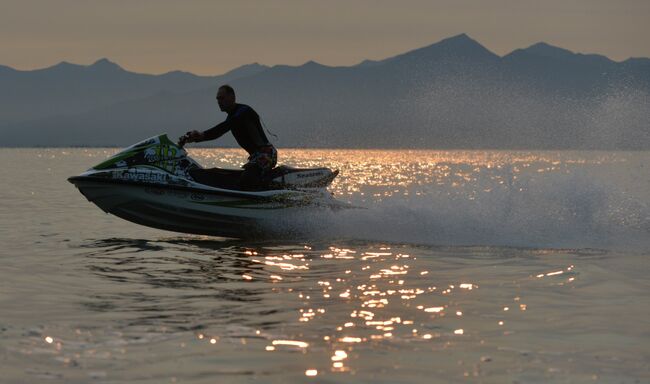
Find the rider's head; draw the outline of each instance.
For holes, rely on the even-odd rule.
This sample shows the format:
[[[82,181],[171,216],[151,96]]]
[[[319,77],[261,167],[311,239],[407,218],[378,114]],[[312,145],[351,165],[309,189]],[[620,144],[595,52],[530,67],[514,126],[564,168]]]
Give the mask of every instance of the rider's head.
[[[235,107],[236,100],[235,91],[231,86],[227,85],[223,85],[219,87],[216,97],[219,106],[221,111],[227,112],[231,110]]]

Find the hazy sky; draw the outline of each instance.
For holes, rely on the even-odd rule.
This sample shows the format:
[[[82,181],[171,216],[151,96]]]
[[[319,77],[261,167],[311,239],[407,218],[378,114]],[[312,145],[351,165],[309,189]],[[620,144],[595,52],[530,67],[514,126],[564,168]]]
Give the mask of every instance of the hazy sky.
[[[650,0],[405,0],[401,1],[367,0],[273,0],[257,1],[235,0],[0,0],[0,63],[20,69],[30,69],[48,66],[64,60],[85,65],[105,56],[132,71],[156,73],[179,69],[201,74],[218,74],[240,65],[250,63],[298,65],[311,59],[327,65],[353,65],[364,59],[380,59],[433,43],[443,38],[465,32],[494,52],[503,55],[515,49],[543,41],[579,52],[604,54],[616,60],[642,56],[650,58]]]

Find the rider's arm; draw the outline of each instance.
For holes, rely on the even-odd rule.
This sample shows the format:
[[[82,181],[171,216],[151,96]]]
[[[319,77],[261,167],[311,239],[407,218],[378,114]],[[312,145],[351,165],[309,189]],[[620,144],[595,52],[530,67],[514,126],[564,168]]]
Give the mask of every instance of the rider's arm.
[[[242,116],[238,114],[228,119],[207,130],[202,132],[198,131],[192,131],[187,133],[179,139],[179,145],[182,146],[186,143],[200,142],[217,139],[232,129],[237,125],[242,123]]]
[[[235,122],[234,119],[229,119],[203,132],[202,141],[212,140],[220,137],[227,132],[233,128]]]

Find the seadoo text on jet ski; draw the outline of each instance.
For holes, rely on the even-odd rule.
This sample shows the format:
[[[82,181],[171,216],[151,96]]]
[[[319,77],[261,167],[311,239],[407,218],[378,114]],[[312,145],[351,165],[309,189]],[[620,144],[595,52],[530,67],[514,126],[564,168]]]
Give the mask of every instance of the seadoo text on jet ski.
[[[271,171],[268,184],[263,190],[247,191],[238,189],[238,180],[243,170],[211,168],[205,170],[180,147],[163,134],[145,140],[126,148],[80,175],[67,179],[90,201],[106,212],[135,223],[159,229],[185,233],[239,238],[270,234],[277,229],[276,223],[293,214],[308,211],[347,208],[347,204],[337,201],[326,188],[338,174],[338,170],[323,168],[302,169],[281,165]],[[192,175],[202,174],[200,184]]]

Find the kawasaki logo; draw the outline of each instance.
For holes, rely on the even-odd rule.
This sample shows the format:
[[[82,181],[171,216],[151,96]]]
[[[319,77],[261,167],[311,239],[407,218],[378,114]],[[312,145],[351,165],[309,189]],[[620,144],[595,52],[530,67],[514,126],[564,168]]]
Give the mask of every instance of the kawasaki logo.
[[[322,172],[310,172],[308,173],[296,173],[296,177],[300,178],[304,178],[316,176],[320,176],[324,173]]]

